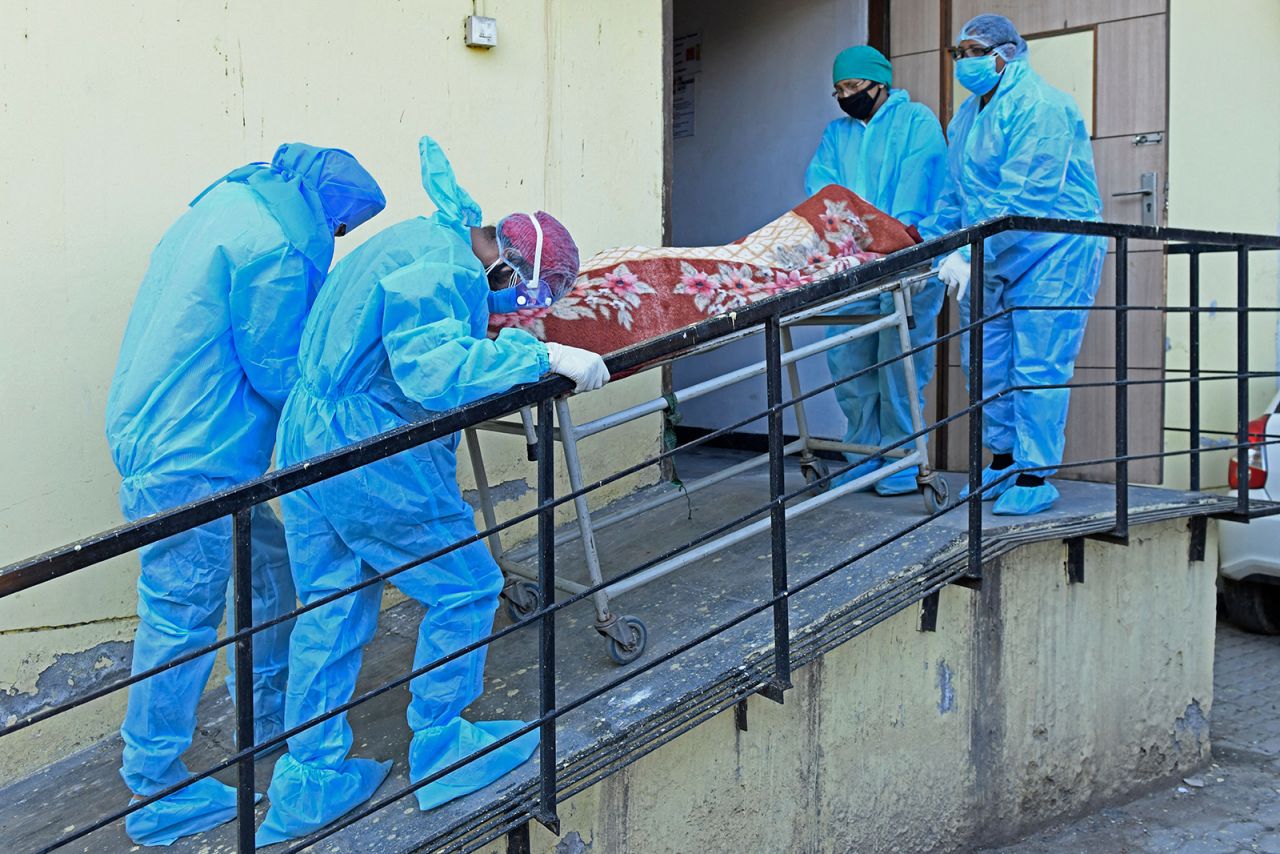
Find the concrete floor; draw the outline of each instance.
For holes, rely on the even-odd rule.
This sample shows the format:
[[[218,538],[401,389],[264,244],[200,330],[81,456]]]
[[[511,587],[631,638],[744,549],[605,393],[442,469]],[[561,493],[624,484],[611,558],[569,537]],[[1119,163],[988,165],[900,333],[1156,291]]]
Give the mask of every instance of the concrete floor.
[[[1213,764],[1202,773],[1133,801],[1052,828],[1014,844],[991,850],[991,854],[1092,854],[1096,852],[1183,852],[1201,854],[1248,852],[1280,853],[1280,637],[1252,635],[1220,622],[1216,639],[1212,720]]]
[[[665,717],[704,701],[713,686],[754,684],[769,663],[773,623],[768,613],[758,615],[563,716],[558,729],[559,764],[584,781],[662,737]],[[963,569],[966,515],[963,510],[947,514],[791,597],[790,618],[796,656],[815,657],[879,619],[866,603],[895,600],[882,607],[900,610]],[[763,600],[770,592],[769,538],[765,533],[618,599],[618,612],[640,616],[648,626],[650,647],[632,671]],[[129,797],[118,776],[119,740],[111,739],[4,790],[0,799],[0,837],[5,851],[30,851],[122,807]],[[425,842],[461,844],[491,836],[513,823],[532,802],[537,759],[485,790],[423,815],[409,796],[316,846],[317,851],[378,850],[384,854],[414,850]],[[919,495],[887,498],[866,493],[844,497],[788,524],[789,565],[793,585],[918,522],[925,508]],[[608,530],[598,539],[608,575],[616,575],[756,507],[767,499],[767,477],[762,469],[653,512],[642,524],[628,523]],[[985,516],[991,556],[1025,543],[1109,530],[1115,492],[1108,486],[1068,481],[1058,484],[1064,497],[1050,513],[1025,519]],[[537,707],[536,626],[531,626],[492,644],[485,693],[469,710],[472,718],[532,718]],[[593,631],[591,605],[584,601],[561,611],[557,619],[557,694],[560,707],[626,672],[609,661],[602,639]],[[365,704],[352,714],[356,755],[394,759],[393,771],[375,798],[393,795],[407,784],[406,691],[400,687]],[[367,651],[359,690],[366,690],[407,673],[421,610],[407,602],[385,611],[378,635]],[[202,768],[229,754],[234,737],[230,703],[221,689],[206,695],[195,745],[186,757],[191,768]],[[1129,501],[1135,520],[1206,512],[1220,501],[1212,496],[1134,488]],[[170,850],[206,854],[234,850],[234,823],[177,844]],[[119,822],[63,849],[74,851],[128,851],[131,847]],[[740,453],[711,450],[682,461],[679,475],[686,480],[742,459]],[[570,545],[558,551],[558,567],[571,577],[584,575],[580,548]],[[274,757],[258,763],[258,790],[265,791]],[[952,494],[958,494],[962,478],[951,476]],[[787,480],[796,489],[799,474],[791,468]]]

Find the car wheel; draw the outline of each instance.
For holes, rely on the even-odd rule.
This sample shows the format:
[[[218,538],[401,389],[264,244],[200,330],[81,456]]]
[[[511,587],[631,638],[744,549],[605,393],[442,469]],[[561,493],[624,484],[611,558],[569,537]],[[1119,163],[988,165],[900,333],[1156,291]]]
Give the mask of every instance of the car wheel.
[[[1223,603],[1229,620],[1238,627],[1250,632],[1272,635],[1280,634],[1280,586],[1246,581],[1239,581],[1223,578],[1221,587]]]

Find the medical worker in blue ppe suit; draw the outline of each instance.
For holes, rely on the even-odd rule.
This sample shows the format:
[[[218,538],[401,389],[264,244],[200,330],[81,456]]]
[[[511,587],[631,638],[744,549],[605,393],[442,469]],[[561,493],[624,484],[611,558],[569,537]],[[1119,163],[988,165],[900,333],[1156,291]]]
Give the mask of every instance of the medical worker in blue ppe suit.
[[[481,209],[458,184],[443,151],[427,136],[419,143],[424,186],[437,209],[433,216],[409,219],[381,231],[335,266],[307,321],[299,355],[300,380],[286,403],[279,431],[280,464],[297,462],[556,372],[574,379],[580,392],[601,387],[609,376],[598,354],[539,341],[523,330],[505,329],[493,340],[486,335],[490,311],[549,304],[570,288],[578,272],[578,250],[562,225],[545,213],[510,215],[494,231],[481,229]],[[456,479],[456,434],[286,495],[282,502],[298,594],[305,604],[475,535],[472,510],[463,500]],[[392,763],[349,757],[353,734],[344,713],[309,728],[288,740],[288,753],[277,762],[268,792],[271,808],[257,835],[261,846],[304,835],[335,820],[373,795]],[[351,699],[365,646],[375,631],[383,589],[379,582],[298,617],[291,640],[286,726],[292,728]],[[413,666],[420,668],[490,633],[502,583],[500,570],[482,542],[475,542],[394,575],[390,583],[425,606]],[[410,778],[416,782],[517,730],[522,721],[468,722],[460,714],[481,692],[485,647],[412,679],[408,712]],[[536,733],[530,733],[415,791],[421,809],[429,809],[489,784],[527,760],[537,745]],[[490,281],[513,286],[491,291]]]
[[[106,436],[122,480],[121,509],[131,520],[195,500],[263,474],[270,464],[278,415],[296,378],[296,355],[303,322],[330,265],[336,236],[356,227],[384,208],[383,192],[352,155],[340,150],[295,143],[280,146],[271,163],[256,163],[234,170],[202,193],[157,245],[133,307],[108,398]],[[223,616],[232,562],[230,522],[221,520],[142,548],[137,631],[131,669],[139,673],[214,641]],[[124,744],[122,775],[134,795],[147,797],[188,777],[180,756],[192,743],[198,701],[215,661],[212,653],[132,685],[122,732]],[[136,843],[162,845],[227,821],[235,815],[235,790],[209,777],[127,816],[126,829]],[[269,508],[259,505],[253,513],[253,614],[257,623],[291,610],[296,606],[282,527]],[[282,732],[289,624],[259,633],[254,644],[255,735],[259,741]]]
[[[892,66],[877,49],[864,45],[847,48],[836,56],[833,66],[834,96],[847,116],[829,123],[804,177],[806,194],[813,195],[829,184],[842,185],[911,228],[932,213],[946,176],[946,147],[939,121],[926,106],[912,101],[904,90],[892,88]],[[913,434],[908,394],[916,394],[923,411],[923,390],[933,374],[936,352],[931,348],[914,356],[918,388],[908,391],[901,361],[836,386],[834,394],[849,423],[844,442],[872,447],[887,447]],[[834,380],[903,353],[897,329],[890,329],[829,350],[826,357]],[[944,286],[932,279],[911,296],[916,325],[910,336],[914,347],[936,338],[936,319],[945,296]],[[882,495],[916,492],[916,469],[905,469],[878,482],[874,488]],[[842,313],[861,315],[893,312],[892,297],[886,294],[850,305]],[[848,461],[859,464],[836,481],[842,482],[865,475],[886,464],[884,459],[849,453]],[[847,331],[848,327],[829,327],[828,336]]]
[[[1088,313],[1098,288],[1105,249],[1103,237],[1008,231],[985,241],[984,309],[988,315],[1019,306],[1062,306],[1062,311],[1013,311],[987,323],[983,333],[983,397],[1000,396],[984,406],[983,437],[994,461],[983,472],[984,500],[995,500],[993,513],[1023,516],[1049,509],[1059,494],[1046,479],[1062,461],[1069,394],[1066,388],[1035,388],[1069,383],[1084,334]],[[1101,209],[1090,140],[1077,105],[1070,96],[1048,85],[1028,64],[1028,47],[1007,17],[981,14],[962,27],[953,52],[957,80],[972,92],[949,125],[949,181],[935,217],[920,227],[925,238],[1005,214],[1099,221]],[[967,247],[944,259],[938,274],[958,296],[963,324],[969,322],[969,253]],[[967,375],[967,336],[961,343]],[[1009,467],[1031,470],[1010,476]]]

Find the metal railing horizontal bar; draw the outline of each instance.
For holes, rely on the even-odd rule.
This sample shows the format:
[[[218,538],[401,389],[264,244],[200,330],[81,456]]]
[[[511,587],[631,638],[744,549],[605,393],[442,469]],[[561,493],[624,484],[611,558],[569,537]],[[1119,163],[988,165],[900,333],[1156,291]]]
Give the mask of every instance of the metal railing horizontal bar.
[[[1179,243],[1172,243],[1165,247],[1164,254],[1173,255],[1194,255],[1233,252],[1239,248],[1238,244],[1230,245],[1215,243],[1181,242]],[[1247,248],[1254,250],[1268,250],[1277,248],[1273,246],[1263,246],[1250,243]]]

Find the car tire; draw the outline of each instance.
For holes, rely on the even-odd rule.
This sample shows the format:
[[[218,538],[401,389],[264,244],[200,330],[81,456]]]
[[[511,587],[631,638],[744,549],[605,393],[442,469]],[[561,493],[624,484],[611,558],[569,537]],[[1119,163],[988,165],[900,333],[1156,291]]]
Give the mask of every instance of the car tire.
[[[1222,600],[1227,616],[1232,623],[1243,630],[1260,634],[1275,635],[1280,634],[1280,586],[1223,578],[1221,586]]]

